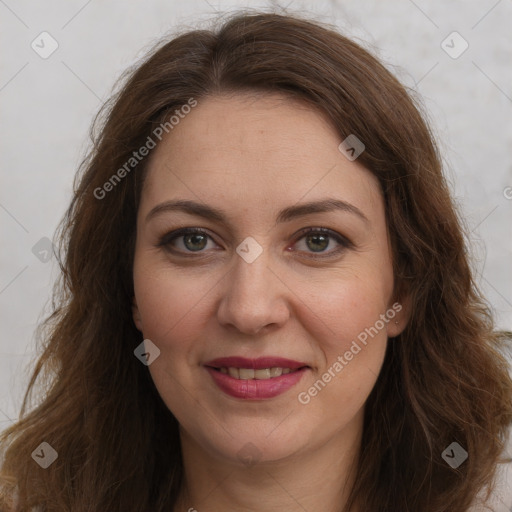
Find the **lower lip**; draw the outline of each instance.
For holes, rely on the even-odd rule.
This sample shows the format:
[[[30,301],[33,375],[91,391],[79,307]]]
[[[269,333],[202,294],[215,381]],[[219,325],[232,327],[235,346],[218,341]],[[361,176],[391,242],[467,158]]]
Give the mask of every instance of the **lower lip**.
[[[252,400],[261,400],[275,397],[285,392],[298,383],[308,368],[303,368],[288,374],[273,378],[260,380],[256,379],[243,380],[234,378],[210,367],[206,368],[219,388],[225,393],[233,397],[238,398]]]

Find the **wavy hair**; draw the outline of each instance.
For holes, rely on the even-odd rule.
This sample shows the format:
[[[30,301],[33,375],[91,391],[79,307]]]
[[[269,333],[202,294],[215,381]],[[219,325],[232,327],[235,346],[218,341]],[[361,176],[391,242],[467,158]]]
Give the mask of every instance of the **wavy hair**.
[[[481,491],[491,490],[512,417],[512,384],[503,350],[505,336],[494,329],[492,315],[473,278],[462,221],[450,197],[435,139],[416,99],[369,51],[337,32],[335,28],[296,16],[268,13],[237,12],[211,30],[193,30],[163,41],[124,75],[117,91],[101,110],[91,127],[92,145],[76,176],[72,201],[57,231],[61,274],[54,291],[52,313],[41,326],[42,353],[36,363],[23,402],[19,420],[2,434],[1,497],[4,509],[26,512],[39,505],[45,511],[172,511],[184,479],[177,421],[160,398],[147,369],[132,354],[142,338],[132,319],[133,278],[132,273],[137,211],[148,158],[140,162],[102,199],[97,192],[170,114],[193,98],[246,91],[275,92],[306,102],[327,115],[342,140],[354,133],[367,147],[357,160],[377,177],[382,188],[392,249],[396,297],[409,297],[413,309],[405,331],[389,342],[382,371],[366,403],[362,445],[354,486],[345,509],[379,512],[465,512]],[[56,449],[59,458],[44,470],[30,456],[43,440]],[[440,455],[454,441],[469,453],[467,461],[453,470]],[[41,380],[42,391],[35,405],[32,394]]]

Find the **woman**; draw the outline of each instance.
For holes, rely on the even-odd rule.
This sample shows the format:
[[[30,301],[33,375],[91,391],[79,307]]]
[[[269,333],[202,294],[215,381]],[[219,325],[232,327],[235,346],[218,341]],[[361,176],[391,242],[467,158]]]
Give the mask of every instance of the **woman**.
[[[494,332],[491,316],[472,279],[461,227],[442,174],[440,158],[428,127],[404,88],[371,54],[329,28],[295,17],[272,14],[239,14],[215,31],[190,31],[161,46],[132,72],[111,104],[81,174],[61,231],[63,281],[56,291],[57,307],[46,323],[46,348],[35,368],[20,420],[3,434],[2,484],[5,510],[98,511],[287,510],[456,512],[468,510],[489,498],[512,418],[512,384],[503,355],[505,335]],[[25,411],[38,375],[49,377],[45,395],[35,409]]]

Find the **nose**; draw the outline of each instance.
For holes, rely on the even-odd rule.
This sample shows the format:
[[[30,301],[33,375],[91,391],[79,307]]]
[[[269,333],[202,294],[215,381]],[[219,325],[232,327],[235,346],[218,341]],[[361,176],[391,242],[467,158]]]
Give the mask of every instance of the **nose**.
[[[220,324],[225,327],[234,328],[240,332],[251,335],[258,334],[273,329],[277,329],[285,324],[290,315],[288,299],[287,294],[291,293],[276,271],[270,268],[269,251],[265,249],[256,260],[249,263],[237,254],[231,270],[223,279],[222,297],[217,312],[217,317]]]

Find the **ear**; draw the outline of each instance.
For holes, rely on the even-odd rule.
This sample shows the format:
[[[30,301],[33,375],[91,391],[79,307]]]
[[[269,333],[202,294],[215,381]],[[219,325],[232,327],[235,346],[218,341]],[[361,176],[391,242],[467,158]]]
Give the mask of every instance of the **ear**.
[[[396,301],[388,305],[388,309],[386,315],[389,319],[386,327],[388,338],[393,338],[402,333],[410,319],[411,313],[411,299],[409,295],[405,295],[402,299]]]
[[[144,331],[143,330],[142,322],[140,312],[138,308],[137,303],[135,297],[133,297],[132,302],[132,312],[133,318],[135,325],[140,332]]]

